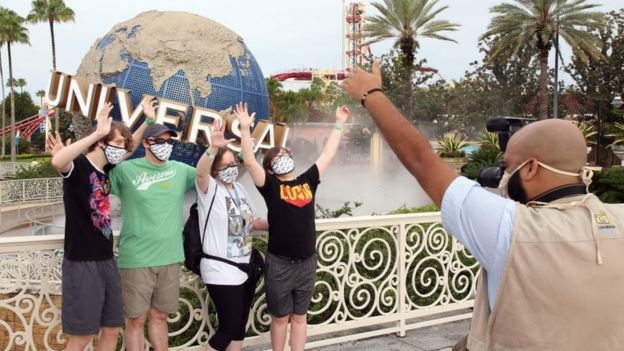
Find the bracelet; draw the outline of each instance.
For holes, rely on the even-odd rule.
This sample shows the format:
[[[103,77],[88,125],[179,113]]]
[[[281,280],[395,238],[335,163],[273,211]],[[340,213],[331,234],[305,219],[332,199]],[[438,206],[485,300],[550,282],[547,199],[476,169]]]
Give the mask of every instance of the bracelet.
[[[151,119],[146,118],[145,121],[145,123],[149,126],[154,125],[155,123],[155,121]]]
[[[337,123],[334,125],[334,129],[335,129],[342,132],[343,131],[343,127]]]
[[[207,157],[211,157],[214,156],[210,153],[209,148],[206,148],[205,153],[204,153]]]
[[[361,100],[361,104],[363,107],[367,107],[365,105],[365,101],[368,95],[369,95],[375,92],[383,92],[381,88],[373,88],[362,95]]]

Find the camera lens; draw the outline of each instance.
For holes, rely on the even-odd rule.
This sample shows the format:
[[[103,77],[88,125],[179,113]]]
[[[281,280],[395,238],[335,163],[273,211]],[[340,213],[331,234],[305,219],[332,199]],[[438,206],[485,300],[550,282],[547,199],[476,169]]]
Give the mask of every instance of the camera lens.
[[[497,188],[502,178],[503,173],[504,169],[500,167],[489,167],[480,170],[477,179],[478,182],[482,187]]]

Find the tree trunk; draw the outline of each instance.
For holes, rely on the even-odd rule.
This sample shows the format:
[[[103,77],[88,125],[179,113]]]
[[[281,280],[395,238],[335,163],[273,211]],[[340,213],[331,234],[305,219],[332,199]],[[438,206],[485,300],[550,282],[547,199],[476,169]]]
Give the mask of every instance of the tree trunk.
[[[2,82],[1,86],[2,94],[2,128],[3,134],[6,127],[5,114],[6,111],[5,106],[5,97],[4,80],[2,62],[1,55],[1,51],[0,53],[0,82]],[[4,158],[5,154],[5,139],[6,135],[2,134],[1,149],[1,157]]]
[[[15,141],[16,137],[15,122],[15,109],[14,96],[14,92],[12,68],[11,44],[9,40],[6,44],[7,44],[8,57],[9,67],[10,91],[11,111],[11,152],[10,150],[11,158],[11,162],[16,162],[16,146]]]
[[[56,71],[56,60],[55,45],[55,41],[53,19],[49,19],[49,24],[50,28],[51,38],[52,56],[53,70]],[[55,132],[59,134],[59,111],[55,109],[54,119],[55,121]]]
[[[400,44],[400,50],[403,55],[402,62],[403,60],[404,78],[404,92],[405,98],[403,107],[403,111],[408,120],[412,121],[412,74],[413,70],[414,58],[415,44],[412,38],[402,38]]]
[[[549,50],[544,48],[545,49],[540,49],[539,59],[540,67],[540,72],[538,80],[538,92],[537,96],[538,118],[541,119],[548,119],[548,54]]]
[[[52,56],[53,70],[57,71],[56,70],[56,63],[55,44],[54,29],[53,20],[49,18],[49,22],[51,37]]]

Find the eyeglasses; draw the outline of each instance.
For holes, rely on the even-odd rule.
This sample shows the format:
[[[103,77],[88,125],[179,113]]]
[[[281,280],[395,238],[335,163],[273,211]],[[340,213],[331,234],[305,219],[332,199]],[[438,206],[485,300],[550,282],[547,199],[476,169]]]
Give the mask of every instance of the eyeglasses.
[[[228,168],[233,167],[237,167],[238,165],[238,163],[237,162],[233,162],[222,166],[221,168],[217,169],[217,171],[222,171]]]
[[[147,139],[147,141],[149,145],[160,144],[168,144],[172,145],[174,143],[174,139],[166,139],[160,138],[156,138],[154,139]]]

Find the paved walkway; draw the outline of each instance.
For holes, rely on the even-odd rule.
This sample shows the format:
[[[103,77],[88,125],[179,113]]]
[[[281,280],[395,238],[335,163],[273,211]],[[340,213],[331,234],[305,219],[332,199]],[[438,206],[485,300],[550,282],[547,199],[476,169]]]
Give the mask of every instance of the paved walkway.
[[[314,349],[316,351],[359,351],[363,350],[370,351],[382,350],[395,351],[450,351],[453,345],[468,333],[470,320],[465,320],[414,330],[407,332],[405,337],[401,338],[394,335],[390,335],[350,342]]]

